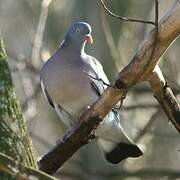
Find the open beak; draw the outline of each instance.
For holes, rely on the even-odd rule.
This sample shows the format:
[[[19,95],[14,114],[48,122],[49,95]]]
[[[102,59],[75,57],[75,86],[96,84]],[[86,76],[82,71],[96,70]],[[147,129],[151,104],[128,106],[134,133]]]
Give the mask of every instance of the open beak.
[[[93,43],[93,39],[91,35],[92,34],[88,34],[86,35],[85,36],[85,41],[88,43],[92,44]]]

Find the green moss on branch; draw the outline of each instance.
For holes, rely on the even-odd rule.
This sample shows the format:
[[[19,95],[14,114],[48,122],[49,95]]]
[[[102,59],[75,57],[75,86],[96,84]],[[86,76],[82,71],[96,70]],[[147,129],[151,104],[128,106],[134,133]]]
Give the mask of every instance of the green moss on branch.
[[[32,144],[29,138],[27,130],[22,114],[19,102],[16,97],[15,94],[15,89],[12,80],[10,70],[8,65],[7,56],[4,48],[3,41],[1,35],[0,36],[0,152],[1,152],[24,164],[24,165],[31,166],[36,168],[37,167],[33,151]]]

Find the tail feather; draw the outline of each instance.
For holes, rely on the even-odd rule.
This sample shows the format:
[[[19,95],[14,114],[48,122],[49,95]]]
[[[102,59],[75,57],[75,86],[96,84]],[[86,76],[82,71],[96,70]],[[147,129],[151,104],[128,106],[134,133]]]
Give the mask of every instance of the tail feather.
[[[129,144],[123,143],[122,142],[118,144],[112,151],[105,153],[105,157],[107,161],[111,163],[116,164],[120,162],[129,157],[134,157],[132,158],[138,157],[142,155],[142,151],[138,148],[139,147],[133,144]]]
[[[100,149],[103,153],[105,157],[106,160],[111,163],[115,164],[119,163],[125,159],[129,157],[134,157],[132,158],[138,157],[142,155],[142,151],[134,144],[126,134],[122,128],[120,124],[120,119],[118,114],[113,111],[111,111],[109,115],[104,119],[104,124],[100,125],[100,127],[101,128],[97,129],[97,143]]]

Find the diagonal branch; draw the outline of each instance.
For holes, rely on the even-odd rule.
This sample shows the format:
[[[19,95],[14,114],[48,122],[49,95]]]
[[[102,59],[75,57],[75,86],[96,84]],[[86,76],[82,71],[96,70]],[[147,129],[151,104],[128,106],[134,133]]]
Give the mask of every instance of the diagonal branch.
[[[8,179],[25,180],[39,179],[48,180],[57,180],[57,178],[48,175],[43,172],[39,171],[38,170],[31,167],[27,167],[23,165],[17,161],[6,155],[0,152],[0,174],[1,180],[4,179]]]
[[[158,40],[156,43],[156,48],[153,56],[150,60],[154,43],[154,38],[156,34],[156,29],[152,30],[145,39],[140,45],[135,55],[129,65],[126,66],[119,74],[117,78],[114,82],[114,87],[108,87],[99,100],[95,103],[87,110],[83,113],[80,118],[82,123],[78,125],[75,130],[70,132],[66,137],[63,142],[60,142],[52,151],[47,154],[39,161],[39,165],[40,169],[50,174],[56,172],[58,168],[60,168],[66,160],[70,158],[80,147],[87,143],[92,138],[91,134],[93,131],[103,119],[116,104],[119,101],[123,98],[125,92],[140,81],[148,80],[151,79],[151,75],[153,70],[158,63],[160,58],[171,44],[180,34],[180,16],[180,0],[177,0],[172,8],[161,19],[159,23],[158,30],[159,28]],[[174,118],[179,118],[177,114],[177,117],[174,116]],[[150,59],[148,66],[146,66]],[[138,81],[136,80],[138,76]]]
[[[158,33],[159,31],[158,38],[158,39],[156,43],[156,47],[153,58],[152,59],[148,58],[151,56],[154,43],[154,37],[156,34],[156,28],[152,29],[152,31],[151,31],[140,45],[137,51],[137,52],[131,61],[119,74],[119,78],[126,86],[127,87],[134,84],[137,77],[140,77],[139,81],[147,80],[148,76],[159,62],[160,58],[165,52],[175,39],[179,36],[180,32],[180,18],[178,18],[180,15],[180,0],[176,1],[173,7],[163,16],[159,22]],[[146,68],[146,65],[150,59],[150,62]]]
[[[155,97],[168,117],[170,121],[171,121],[178,131],[180,134],[180,103],[179,105],[170,87],[167,82],[163,76],[161,71],[159,67],[157,65],[156,67],[152,73],[151,78],[149,81],[150,83]]]

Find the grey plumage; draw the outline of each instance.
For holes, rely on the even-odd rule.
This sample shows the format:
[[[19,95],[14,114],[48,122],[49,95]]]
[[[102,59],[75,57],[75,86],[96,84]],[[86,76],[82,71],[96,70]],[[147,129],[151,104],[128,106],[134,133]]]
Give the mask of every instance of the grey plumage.
[[[69,128],[78,123],[78,119],[81,112],[86,109],[86,107],[92,104],[97,100],[107,87],[102,81],[96,79],[102,79],[105,83],[109,84],[108,78],[106,76],[100,63],[92,56],[88,55],[84,52],[84,48],[87,41],[90,41],[91,27],[87,23],[81,22],[75,22],[70,28],[66,34],[64,40],[53,56],[49,59],[43,67],[41,71],[41,85],[44,93],[52,107],[54,107],[60,118],[68,128]],[[128,157],[137,157],[143,154],[141,151],[136,145],[135,146],[127,136],[123,130],[120,124],[120,118],[118,113],[113,109],[104,119],[95,132],[97,137],[97,141],[98,145],[104,154],[106,159],[112,163],[117,163],[123,160]]]

